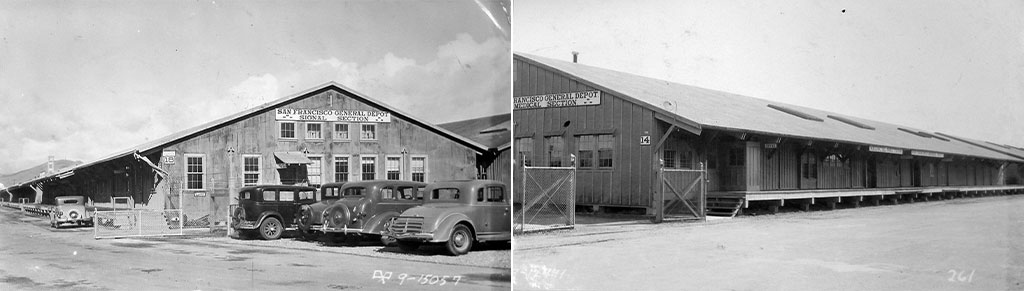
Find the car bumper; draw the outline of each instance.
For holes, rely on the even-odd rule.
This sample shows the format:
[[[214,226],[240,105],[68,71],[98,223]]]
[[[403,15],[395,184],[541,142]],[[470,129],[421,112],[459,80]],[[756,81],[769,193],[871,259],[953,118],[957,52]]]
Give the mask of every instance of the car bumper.
[[[388,233],[383,235],[385,239],[393,239],[401,241],[427,242],[440,242],[439,240],[435,240],[433,233]]]
[[[363,228],[348,228],[347,226],[339,228],[333,227],[328,227],[324,225],[320,227],[320,231],[324,232],[325,233],[340,233],[347,234],[366,233]]]
[[[258,228],[258,225],[256,221],[239,220],[235,220],[236,223],[231,226],[236,229],[240,229],[249,230]]]

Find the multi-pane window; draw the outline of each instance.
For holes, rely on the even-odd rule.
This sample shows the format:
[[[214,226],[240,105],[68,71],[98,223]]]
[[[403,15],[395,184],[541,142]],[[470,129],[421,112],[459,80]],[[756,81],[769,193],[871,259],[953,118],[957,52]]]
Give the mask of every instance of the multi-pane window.
[[[345,156],[341,157],[334,157],[335,177],[335,182],[347,182],[349,177],[349,157]]]
[[[361,180],[373,180],[377,177],[375,175],[376,173],[376,157],[372,156],[362,156],[361,159]]]
[[[320,123],[306,123],[306,139],[323,139],[322,128],[322,124]]]
[[[187,182],[186,189],[191,190],[200,190],[204,189],[205,166],[204,165],[204,156],[200,155],[186,155],[186,170]]]
[[[564,155],[564,140],[562,136],[550,136],[545,138],[545,149],[547,150],[548,166],[553,167],[558,167],[562,166],[562,158]]]
[[[310,185],[322,185],[322,169],[323,165],[322,161],[322,157],[316,156],[309,156],[310,164],[307,164],[307,172],[308,180]]]
[[[808,179],[816,179],[818,176],[817,159],[815,153],[808,152],[801,155],[801,174],[803,178]]]
[[[261,159],[259,155],[243,155],[243,186],[250,186],[257,185],[260,181],[260,165]]]
[[[514,146],[515,150],[520,154],[514,158],[522,159],[521,163],[525,166],[532,166],[532,161],[533,157],[532,153],[533,149],[533,138],[516,138]]]
[[[360,139],[365,140],[375,140],[377,139],[376,128],[376,124],[361,124],[360,127]]]
[[[597,136],[593,135],[583,135],[578,137],[578,166],[581,168],[591,168],[595,166],[596,145],[597,141]]]
[[[728,152],[728,166],[743,166],[745,162],[744,157],[744,148],[730,148]]]
[[[693,152],[688,150],[684,150],[680,152],[679,161],[679,167],[682,168],[688,168],[686,169],[692,168],[693,162]]]
[[[676,165],[675,160],[676,156],[676,152],[673,150],[664,150],[663,155],[663,164],[665,168],[675,168]]]
[[[349,124],[341,123],[337,123],[335,124],[334,125],[334,139],[337,140],[348,140],[350,139],[349,130]]]
[[[295,133],[296,128],[295,127],[295,123],[293,122],[281,122],[280,125],[280,138],[283,138],[292,139],[296,138]]]
[[[401,157],[386,157],[386,161],[385,165],[386,169],[386,180],[401,180]]]
[[[613,161],[614,139],[612,135],[598,135],[598,167],[603,168],[609,168],[613,166]]]
[[[411,160],[410,171],[411,169],[412,179],[414,181],[421,182],[425,182],[426,172],[426,157],[412,157]]]

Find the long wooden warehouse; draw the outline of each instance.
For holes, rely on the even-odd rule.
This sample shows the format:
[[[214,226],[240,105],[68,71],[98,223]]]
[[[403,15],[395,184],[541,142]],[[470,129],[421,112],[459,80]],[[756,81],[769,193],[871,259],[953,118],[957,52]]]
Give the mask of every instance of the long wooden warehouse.
[[[801,204],[844,202],[843,197],[855,197],[855,203],[867,199],[912,199],[918,194],[946,193],[951,195],[963,191],[1019,191],[1023,188],[1006,183],[1021,184],[1019,167],[1024,160],[1024,150],[1008,146],[968,140],[947,135],[835,113],[691,86],[563,61],[517,53],[514,57],[514,150],[525,157],[521,164],[532,166],[569,166],[575,155],[577,172],[577,204],[582,206],[644,208],[649,214],[657,204],[652,201],[660,189],[657,179],[660,167],[696,169],[706,164],[708,199],[735,199],[736,205],[750,206],[751,201],[776,209],[788,201]]]
[[[259,184],[297,184],[317,186],[323,183],[379,179],[435,181],[509,175],[505,173],[487,173],[501,170],[492,166],[499,152],[498,148],[489,147],[413,116],[334,82],[326,84],[176,133],[58,173],[9,187],[16,198],[31,197],[30,202],[50,204],[54,196],[81,195],[98,205],[108,203],[119,197],[129,197],[135,206],[156,209],[182,209],[189,220],[210,221],[212,225],[226,225],[229,206],[241,187]]]

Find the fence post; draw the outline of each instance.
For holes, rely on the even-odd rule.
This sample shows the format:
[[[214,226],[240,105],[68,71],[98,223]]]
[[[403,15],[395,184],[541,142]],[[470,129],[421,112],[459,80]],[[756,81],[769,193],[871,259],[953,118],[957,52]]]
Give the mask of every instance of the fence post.
[[[519,233],[521,234],[525,232],[525,223],[526,211],[525,207],[526,177],[526,167],[528,166],[525,162],[526,153],[520,152],[520,163],[522,166],[522,175],[520,180],[521,184],[521,191],[520,208]]]
[[[700,213],[702,221],[707,222],[706,209],[707,178],[707,171],[706,166],[704,162],[700,162],[699,164],[701,172],[700,173],[700,177],[701,181],[700,182],[701,186],[700,199]]]
[[[659,166],[656,183],[658,184],[657,191],[654,195],[655,200],[653,202],[655,209],[655,216],[654,223],[662,223],[664,218],[664,170],[663,166]]]
[[[137,225],[138,230],[139,228],[139,234],[141,237],[142,233],[142,216],[141,211],[143,210],[136,210],[138,211],[136,215]]]

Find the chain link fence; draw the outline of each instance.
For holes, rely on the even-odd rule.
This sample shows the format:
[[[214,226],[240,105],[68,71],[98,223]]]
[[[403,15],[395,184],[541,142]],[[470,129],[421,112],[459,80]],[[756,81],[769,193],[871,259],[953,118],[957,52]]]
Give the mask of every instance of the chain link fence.
[[[521,234],[527,232],[556,229],[573,228],[575,224],[576,169],[572,167],[522,167],[522,177],[516,179],[520,184],[515,189],[514,210],[514,232]]]
[[[181,210],[160,210],[135,209],[131,210],[97,211],[93,212],[94,226],[94,239],[109,238],[157,236],[182,235],[209,231],[209,221],[208,217],[193,219],[186,217]]]

